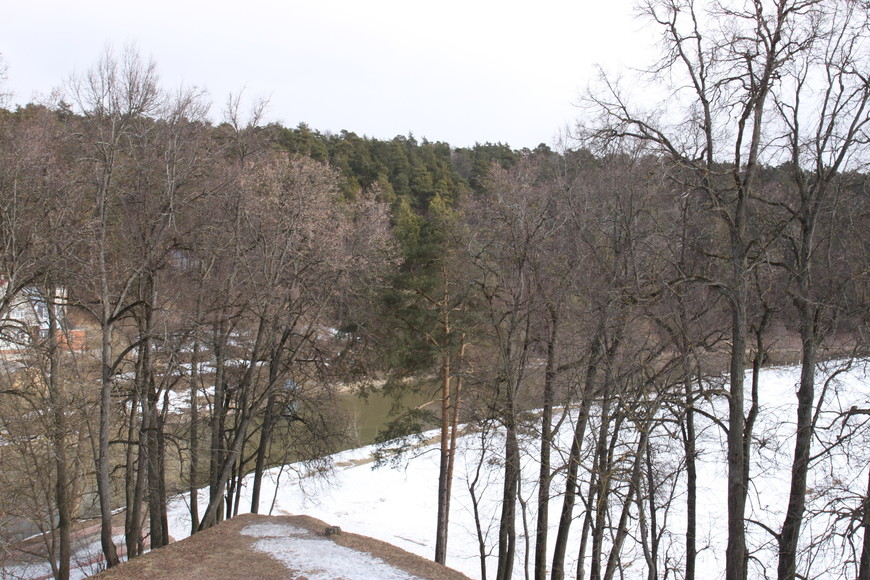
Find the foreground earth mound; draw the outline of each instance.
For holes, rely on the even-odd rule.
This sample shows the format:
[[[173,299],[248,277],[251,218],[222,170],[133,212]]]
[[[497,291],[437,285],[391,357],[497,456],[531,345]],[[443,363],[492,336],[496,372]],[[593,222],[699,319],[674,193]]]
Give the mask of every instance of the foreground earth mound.
[[[455,580],[468,579],[465,575],[381,541],[367,537],[340,531],[315,518],[304,516],[269,516],[245,514],[224,522],[212,528],[123,564],[96,576],[101,580],[140,579],[166,580],[182,578],[190,580],[253,578],[268,580],[339,580],[396,579]]]

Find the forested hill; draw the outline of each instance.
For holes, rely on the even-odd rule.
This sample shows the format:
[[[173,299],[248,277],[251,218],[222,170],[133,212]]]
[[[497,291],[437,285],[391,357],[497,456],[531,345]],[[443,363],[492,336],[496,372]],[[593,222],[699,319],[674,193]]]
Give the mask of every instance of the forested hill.
[[[505,168],[515,165],[519,154],[506,144],[478,144],[471,148],[454,148],[443,142],[418,141],[412,136],[398,136],[388,141],[359,136],[347,130],[336,134],[324,134],[303,124],[291,129],[274,124],[265,127],[273,140],[288,152],[305,155],[339,169],[345,178],[344,191],[351,194],[361,188],[378,187],[383,199],[391,203],[399,199],[406,199],[414,209],[425,210],[436,195],[446,200],[455,201],[471,190],[481,191],[493,162]],[[544,144],[537,149],[548,150]]]

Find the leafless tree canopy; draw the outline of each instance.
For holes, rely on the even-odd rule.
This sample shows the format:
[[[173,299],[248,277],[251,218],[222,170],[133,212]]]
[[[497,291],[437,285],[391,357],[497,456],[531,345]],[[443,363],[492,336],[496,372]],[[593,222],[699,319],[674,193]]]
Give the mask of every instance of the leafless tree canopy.
[[[647,0],[639,15],[658,31],[659,51],[647,68],[618,78],[603,72],[585,96],[572,148],[513,151],[491,143],[466,150],[401,136],[389,142],[264,124],[268,102],[230,94],[216,124],[203,88],[163,89],[155,66],[133,49],[105,52],[91,69],[70,79],[57,106],[29,105],[0,117],[0,530],[34,527],[56,578],[70,578],[71,536],[78,518],[98,517],[104,566],[169,543],[167,501],[176,493],[190,493],[191,534],[245,511],[268,511],[262,481],[268,467],[306,461],[312,472],[327,470],[329,453],[348,439],[338,400],[354,388],[397,396],[386,448],[409,449],[391,438],[439,425],[441,429],[434,558],[448,564],[451,491],[462,484],[471,496],[482,578],[697,578],[710,557],[723,564],[725,578],[870,577],[870,472],[843,467],[868,453],[867,401],[847,401],[839,381],[866,357],[870,253],[867,164],[870,159],[870,7],[854,0]],[[801,366],[787,421],[766,406],[762,368],[783,363]],[[727,519],[705,520],[704,477],[720,456]],[[461,482],[454,468],[463,445],[478,459]],[[776,499],[763,483],[776,470],[785,474]],[[487,486],[498,485],[497,506],[482,501]],[[123,546],[112,530],[123,521]],[[241,491],[251,481],[251,502]]]

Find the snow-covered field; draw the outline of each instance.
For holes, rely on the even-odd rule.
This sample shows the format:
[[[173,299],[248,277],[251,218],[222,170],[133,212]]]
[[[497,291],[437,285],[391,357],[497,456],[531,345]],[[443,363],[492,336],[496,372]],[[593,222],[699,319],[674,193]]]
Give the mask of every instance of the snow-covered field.
[[[428,558],[433,557],[438,471],[437,443],[433,440],[396,468],[374,467],[372,446],[334,455],[335,471],[327,477],[305,477],[305,466],[297,465],[270,470],[262,494],[260,513],[311,515],[347,531],[372,536]],[[850,411],[870,408],[870,365],[861,362],[840,373],[837,362],[819,369],[817,395],[824,391],[825,401],[817,423],[820,429],[812,453],[828,450],[813,462],[798,572],[810,577],[853,578],[863,536],[853,515],[866,491],[870,433],[864,423],[868,416]],[[771,534],[763,528],[779,529],[786,506],[794,425],[795,387],[800,375],[798,368],[775,368],[762,371],[760,394],[761,410],[754,433],[747,520],[751,578],[775,576],[776,547]],[[469,485],[476,477],[488,570],[494,572],[501,490],[501,447],[499,435],[489,438],[489,449],[482,449],[481,436],[471,431],[462,438],[454,481],[447,565],[479,579],[480,559]],[[698,578],[715,578],[723,576],[726,535],[726,472],[724,460],[725,433],[709,419],[699,419]],[[684,546],[685,477],[680,470],[682,442],[663,427],[650,436],[656,465],[663,474],[657,497],[674,496],[669,508],[661,500],[656,522],[661,536],[659,576],[668,565],[678,578]],[[633,513],[634,530],[619,555],[626,578],[647,577],[636,508]],[[524,479],[520,494],[528,503],[527,522],[533,527],[537,469],[533,436],[525,447]],[[189,534],[188,496],[176,497],[170,505],[170,532],[177,540]],[[534,550],[533,537],[525,538],[520,517],[514,578],[523,578],[526,549]],[[568,551],[568,575],[573,575],[583,513],[579,500]],[[550,522],[555,527],[561,505],[559,477],[553,483]],[[728,408],[724,398],[711,398],[705,407],[713,416],[726,417]],[[573,425],[570,413],[559,433],[565,454]],[[206,490],[198,498],[204,510]],[[628,431],[626,445],[635,436]],[[838,438],[841,444],[827,449]]]

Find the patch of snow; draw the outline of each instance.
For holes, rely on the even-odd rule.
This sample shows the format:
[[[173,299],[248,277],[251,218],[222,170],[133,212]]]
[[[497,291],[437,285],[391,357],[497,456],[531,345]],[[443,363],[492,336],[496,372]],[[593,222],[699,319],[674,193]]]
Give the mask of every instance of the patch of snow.
[[[338,580],[342,579],[365,580],[417,580],[416,576],[410,575],[388,564],[379,558],[341,546],[328,539],[313,536],[308,530],[291,525],[271,524],[254,524],[241,530],[242,535],[263,538],[254,543],[254,548],[280,561],[290,569],[303,572],[309,580]]]
[[[240,533],[247,536],[260,538],[275,537],[300,537],[307,536],[311,533],[307,529],[289,524],[282,524],[263,523],[250,525],[241,530]]]
[[[196,371],[201,375],[206,374],[212,374],[216,372],[216,368],[213,363],[203,361],[196,364]],[[194,363],[181,363],[177,366],[182,375],[188,375],[194,370]]]
[[[104,557],[99,540],[84,540],[74,537],[73,539],[70,575],[70,580],[82,580],[97,574],[105,569]],[[45,562],[13,565],[0,568],[0,578],[7,579],[53,578],[50,562]],[[121,545],[125,538],[121,535],[114,535],[113,540],[117,545]]]
[[[169,407],[168,412],[171,414],[180,414],[187,413],[190,408],[190,391],[186,389],[182,391],[169,391]],[[203,389],[199,389],[199,397],[206,397],[213,396],[215,387],[211,386]],[[204,406],[208,403],[205,398],[198,398],[199,406]]]

